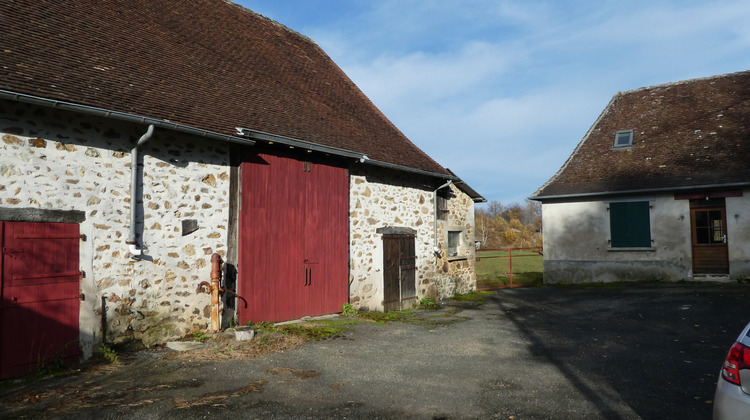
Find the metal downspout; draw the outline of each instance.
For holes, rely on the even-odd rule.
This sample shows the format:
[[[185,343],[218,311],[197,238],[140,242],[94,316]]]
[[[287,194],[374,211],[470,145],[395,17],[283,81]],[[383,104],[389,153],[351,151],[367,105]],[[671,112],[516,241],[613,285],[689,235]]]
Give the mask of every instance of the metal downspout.
[[[443,188],[447,187],[452,184],[452,180],[448,180],[446,183],[435,189],[433,193],[434,197],[434,241],[434,247],[433,251],[435,255],[439,258],[442,254],[442,250],[438,249],[438,240],[437,234],[438,230],[437,226],[438,222],[437,205],[437,191]]]
[[[138,148],[150,139],[154,130],[154,125],[150,124],[145,134],[141,136],[136,144],[131,151],[131,182],[130,189],[131,193],[130,210],[130,227],[128,240],[125,243],[129,245],[129,250],[131,258],[138,259],[143,255],[143,248],[139,246],[136,238],[137,198],[138,172],[137,168],[138,158]]]

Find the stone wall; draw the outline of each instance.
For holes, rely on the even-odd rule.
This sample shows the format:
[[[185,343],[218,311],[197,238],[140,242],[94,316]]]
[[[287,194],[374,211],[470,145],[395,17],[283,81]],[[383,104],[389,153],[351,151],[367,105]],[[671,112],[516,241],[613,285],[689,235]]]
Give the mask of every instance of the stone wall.
[[[434,180],[407,173],[401,173],[378,168],[358,166],[351,170],[350,190],[350,302],[355,309],[383,311],[383,239],[376,229],[388,227],[406,227],[416,231],[416,243],[417,269],[416,276],[418,300],[425,296],[435,299],[450,297],[457,291],[464,292],[475,288],[474,257],[473,246],[466,247],[461,255],[449,259],[446,252],[439,258],[434,254],[435,242]],[[438,248],[447,248],[447,226],[460,227],[463,231],[462,242],[473,245],[473,201],[460,191],[449,202],[449,219],[438,223]]]
[[[476,274],[475,270],[476,260],[474,214],[474,202],[469,196],[462,192],[454,185],[450,185],[451,197],[448,203],[448,212],[444,220],[438,220],[438,248],[442,250],[436,274],[439,297],[452,296],[456,293],[465,293],[476,288]],[[457,250],[459,255],[451,256],[448,251],[448,235],[450,231],[459,232],[460,242]]]
[[[80,243],[81,268],[86,274],[80,285],[86,297],[81,303],[80,324],[82,347],[85,356],[90,354],[94,343],[102,341],[102,316],[106,318],[106,340],[116,342],[138,338],[148,346],[199,329],[206,329],[210,321],[209,294],[195,292],[199,282],[210,279],[210,255],[215,252],[226,256],[229,179],[227,145],[157,128],[152,138],[142,146],[142,200],[137,201],[139,239],[148,249],[145,259],[138,261],[131,259],[125,242],[128,238],[130,219],[131,149],[148,127],[0,100],[0,209],[76,210],[86,212],[79,229],[87,238]],[[183,237],[182,220],[197,220],[198,230]],[[102,314],[102,296],[107,303]]]

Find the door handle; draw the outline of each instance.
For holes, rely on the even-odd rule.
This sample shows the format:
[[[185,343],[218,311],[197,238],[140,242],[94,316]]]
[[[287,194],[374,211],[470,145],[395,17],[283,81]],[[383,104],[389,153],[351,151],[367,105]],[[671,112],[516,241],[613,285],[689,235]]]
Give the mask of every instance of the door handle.
[[[308,286],[309,285],[310,277],[310,269],[309,267],[305,267],[305,281],[304,286]]]
[[[727,241],[727,236],[725,233],[722,238],[724,244],[725,243],[726,245]]]

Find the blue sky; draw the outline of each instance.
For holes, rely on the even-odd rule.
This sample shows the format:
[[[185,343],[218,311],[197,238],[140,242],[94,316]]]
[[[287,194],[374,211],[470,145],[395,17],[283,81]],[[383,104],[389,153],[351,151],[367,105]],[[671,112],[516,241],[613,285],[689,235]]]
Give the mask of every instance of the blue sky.
[[[557,171],[616,92],[647,86],[750,69],[750,1],[744,0],[615,0],[558,1],[508,0],[238,0],[240,4],[313,39],[408,138],[444,166],[452,170],[486,198],[506,204],[522,202]]]

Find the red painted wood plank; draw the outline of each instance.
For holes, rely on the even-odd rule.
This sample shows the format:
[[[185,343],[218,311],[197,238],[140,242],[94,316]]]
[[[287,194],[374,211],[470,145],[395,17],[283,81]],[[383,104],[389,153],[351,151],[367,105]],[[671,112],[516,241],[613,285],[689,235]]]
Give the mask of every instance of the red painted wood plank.
[[[79,353],[78,337],[79,307],[79,233],[78,224],[48,223],[0,222],[3,226],[2,233],[2,271],[0,277],[2,300],[0,308],[0,377],[9,377],[28,373],[51,358],[61,357],[65,361],[72,362],[77,360]]]

